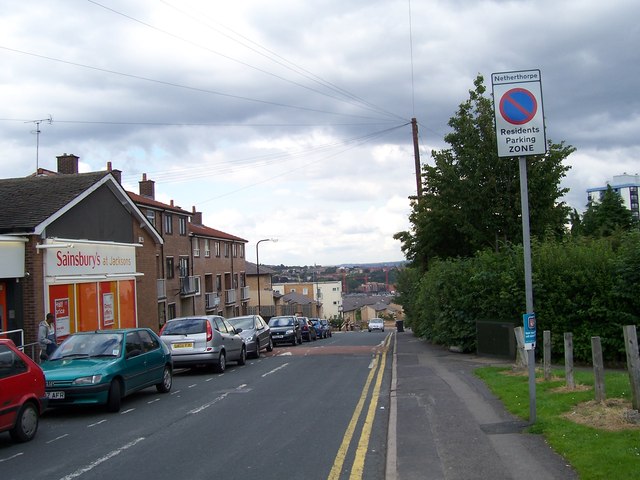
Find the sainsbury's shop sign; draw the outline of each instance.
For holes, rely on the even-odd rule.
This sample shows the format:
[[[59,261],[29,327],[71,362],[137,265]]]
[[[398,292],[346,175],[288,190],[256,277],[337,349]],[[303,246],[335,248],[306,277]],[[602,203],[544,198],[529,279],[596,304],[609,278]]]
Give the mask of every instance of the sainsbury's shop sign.
[[[95,275],[135,273],[136,269],[135,252],[135,246],[101,244],[83,243],[62,244],[58,247],[54,244],[46,249],[46,260],[47,276],[76,275]]]

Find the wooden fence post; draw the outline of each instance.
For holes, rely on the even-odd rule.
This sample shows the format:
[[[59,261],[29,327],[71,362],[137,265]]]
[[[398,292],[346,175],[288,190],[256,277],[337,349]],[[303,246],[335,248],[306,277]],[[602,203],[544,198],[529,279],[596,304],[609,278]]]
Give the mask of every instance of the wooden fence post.
[[[574,371],[573,358],[573,349],[572,332],[564,332],[564,344],[565,366],[565,376],[566,384],[569,389],[575,389]]]
[[[640,410],[640,361],[636,325],[628,325],[623,327],[627,364],[631,387],[632,399],[632,409],[636,410]]]
[[[595,400],[600,403],[606,399],[605,385],[604,370],[602,350],[600,337],[596,336],[591,338],[592,350],[592,357],[594,373],[594,380]]]
[[[528,367],[528,356],[525,350],[524,345],[524,328],[520,326],[514,328],[514,333],[516,338],[517,344],[516,368],[524,368]]]
[[[543,332],[543,346],[544,380],[549,382],[551,378],[551,333],[548,329]]]

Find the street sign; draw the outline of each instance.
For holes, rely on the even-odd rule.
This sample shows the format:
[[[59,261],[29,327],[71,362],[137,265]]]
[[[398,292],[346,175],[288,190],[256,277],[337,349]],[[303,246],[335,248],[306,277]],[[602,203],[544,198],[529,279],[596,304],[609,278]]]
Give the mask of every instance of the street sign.
[[[534,313],[528,313],[523,315],[524,333],[524,342],[525,350],[530,350],[535,348],[536,340],[536,318]]]
[[[492,73],[492,84],[498,153],[498,157],[515,157],[545,154],[547,150],[542,99],[541,79],[540,70],[521,71]]]

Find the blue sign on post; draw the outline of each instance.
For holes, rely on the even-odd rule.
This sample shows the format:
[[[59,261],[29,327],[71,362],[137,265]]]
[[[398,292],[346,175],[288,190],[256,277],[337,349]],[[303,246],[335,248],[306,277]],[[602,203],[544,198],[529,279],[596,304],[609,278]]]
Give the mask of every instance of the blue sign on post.
[[[526,350],[530,350],[535,348],[536,338],[536,320],[535,313],[529,313],[523,314],[524,334],[524,344]]]

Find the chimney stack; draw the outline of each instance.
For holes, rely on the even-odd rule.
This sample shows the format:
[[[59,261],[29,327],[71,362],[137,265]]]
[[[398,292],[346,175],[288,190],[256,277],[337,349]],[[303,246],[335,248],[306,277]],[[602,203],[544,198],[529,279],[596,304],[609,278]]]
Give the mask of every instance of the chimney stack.
[[[64,153],[63,155],[57,157],[57,165],[58,173],[63,174],[78,174],[78,163],[79,157],[72,154],[68,154]]]
[[[192,206],[191,224],[192,223],[198,225],[203,225],[202,218],[202,212],[197,212],[195,206]]]
[[[139,183],[139,195],[155,200],[155,182],[151,180],[147,180],[146,173],[143,173],[142,179]]]
[[[109,162],[107,162],[107,171],[109,171],[114,177],[116,181],[120,184],[121,184],[121,175],[122,171],[117,169],[112,169],[112,164],[109,160]]]

